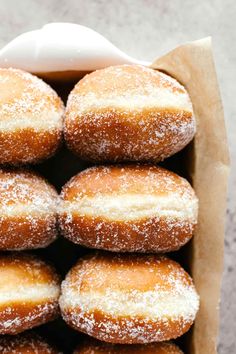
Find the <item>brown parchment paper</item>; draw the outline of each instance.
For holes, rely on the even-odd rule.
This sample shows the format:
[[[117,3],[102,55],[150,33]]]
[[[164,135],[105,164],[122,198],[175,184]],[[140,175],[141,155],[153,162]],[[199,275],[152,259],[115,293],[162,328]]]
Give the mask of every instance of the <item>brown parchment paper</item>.
[[[226,195],[229,165],[229,159],[224,120],[223,111],[214,64],[210,38],[205,38],[179,47],[154,62],[150,67],[165,71],[182,83],[187,89],[191,97],[197,122],[197,132],[190,157],[190,165],[193,184],[199,199],[199,224],[192,243],[190,266],[195,283],[200,296],[200,309],[192,333],[190,354],[216,354],[217,339],[219,324],[219,305],[221,281],[223,266],[224,227],[226,204]]]

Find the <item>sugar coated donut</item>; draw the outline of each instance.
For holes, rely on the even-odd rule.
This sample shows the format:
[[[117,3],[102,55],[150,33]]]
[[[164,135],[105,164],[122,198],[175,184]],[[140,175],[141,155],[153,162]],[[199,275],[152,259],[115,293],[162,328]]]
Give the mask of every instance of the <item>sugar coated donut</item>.
[[[35,163],[49,157],[54,154],[61,141],[63,124],[62,119],[64,112],[64,107],[62,102],[54,90],[40,79],[30,74],[17,69],[0,69],[0,164],[16,164]]]
[[[48,246],[57,236],[57,231],[56,227],[57,219],[58,195],[55,189],[42,178],[35,173],[25,170],[6,170],[0,169],[0,250],[16,250],[40,248]]]
[[[135,161],[156,162],[164,159],[183,149],[192,139],[195,133],[195,120],[191,102],[186,89],[170,76],[153,69],[137,65],[121,65],[110,67],[90,73],[81,80],[70,93],[67,104],[64,131],[67,144],[69,148],[83,159],[94,162]]]
[[[155,343],[147,344],[127,345],[113,344],[104,342],[96,341],[90,338],[79,345],[73,354],[134,354],[132,353],[139,354],[183,354],[182,350],[174,344],[170,342]]]
[[[14,336],[4,336],[0,337],[0,353],[3,354],[62,354],[57,350],[47,343],[44,339],[39,336],[35,334],[30,334],[28,333],[26,334]]]
[[[197,221],[198,200],[188,181],[173,173],[160,167],[145,165],[132,165],[118,166],[101,166],[88,169],[72,178],[64,187],[61,194],[62,202],[60,209],[60,226],[63,235],[72,241],[88,247],[117,251],[161,252],[177,250],[191,238]]]
[[[113,343],[130,344],[157,342],[176,338],[188,331],[194,320],[199,306],[199,300],[191,278],[179,264],[163,256],[153,255],[146,255],[102,253],[96,253],[83,258],[71,269],[66,278],[62,283],[62,294],[59,301],[63,318],[70,326],[100,340]]]
[[[0,255],[0,334],[17,334],[26,330],[40,325],[56,318],[58,314],[58,299],[60,291],[59,279],[54,269],[32,255],[15,253],[16,254]]]

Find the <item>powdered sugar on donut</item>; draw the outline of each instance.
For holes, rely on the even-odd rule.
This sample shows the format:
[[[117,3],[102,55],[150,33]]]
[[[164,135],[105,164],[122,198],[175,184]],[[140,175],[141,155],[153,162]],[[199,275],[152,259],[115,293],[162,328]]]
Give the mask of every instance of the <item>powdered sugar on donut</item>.
[[[49,302],[45,301],[45,303],[39,304],[36,303],[32,306],[30,303],[29,307],[23,302],[22,304],[18,304],[22,309],[26,313],[22,316],[21,314],[17,314],[14,308],[14,304],[11,306],[6,306],[4,310],[0,307],[0,334],[4,335],[7,334],[17,334],[50,321],[54,320],[58,315],[58,305],[57,301]],[[1,320],[1,318],[2,317],[5,319]]]
[[[21,249],[45,247],[55,239],[57,235],[56,225],[57,219],[58,198],[57,191],[43,179],[36,174],[22,170],[15,171],[7,170],[0,170],[0,236],[0,249]]]
[[[32,210],[37,211],[40,213],[55,213],[57,209],[58,197],[55,189],[50,185],[40,176],[33,172],[21,169],[20,170],[0,169],[0,211],[1,215],[5,213],[11,212],[11,208],[14,208],[15,206],[22,207],[31,205]]]
[[[65,186],[62,191],[62,202],[60,208],[60,225],[63,234],[74,242],[82,244],[87,246],[115,251],[168,251],[178,249],[191,238],[197,221],[198,207],[198,200],[189,183],[184,179],[164,169],[154,166],[130,165],[122,166],[117,166],[103,167],[103,166],[91,168],[72,178]]]
[[[64,110],[62,102],[54,90],[40,79],[35,76],[17,69],[0,69],[0,85],[1,89],[0,98],[0,132],[8,132],[17,129],[32,128],[36,130],[46,130],[57,129],[61,130],[62,126],[62,118]],[[15,87],[14,82],[18,85]]]
[[[0,258],[0,334],[14,334],[41,324],[53,319],[58,315],[58,299],[60,291],[59,284],[59,279],[53,268],[35,257],[27,254],[16,254],[3,255]]]
[[[114,342],[116,337],[118,343],[145,343],[170,339],[170,329],[173,325],[177,333],[171,338],[179,336],[185,332],[193,322],[199,307],[199,299],[191,279],[180,266],[164,257],[156,256],[125,256],[117,255],[111,256],[98,254],[94,256],[79,262],[71,271],[62,285],[62,294],[60,300],[60,304],[64,318],[75,328],[79,329],[90,335],[105,341]]]
[[[64,106],[61,100],[53,89],[37,77],[17,69],[0,69],[0,164],[13,164],[13,165],[38,162],[53,155],[58,148],[61,142],[63,124]]]
[[[87,76],[79,82],[69,96],[66,110],[65,131],[65,137],[69,147],[83,158],[93,161],[159,161],[179,151],[191,141],[195,132],[195,121],[190,99],[185,89],[174,79],[162,73],[149,68],[135,65],[122,65],[99,70]]]
[[[143,66],[139,66],[121,65],[123,66],[110,67],[100,70],[88,75],[82,80],[79,83],[69,97],[69,105],[75,105],[79,108],[79,112],[74,112],[74,118],[79,113],[80,117],[92,108],[122,108],[128,111],[134,109],[143,109],[148,106],[149,108],[156,107],[168,109],[177,109],[192,112],[192,105],[184,87],[177,82],[176,80],[165,74]],[[91,90],[87,91],[87,84],[91,85]],[[125,88],[123,85],[125,81]]]

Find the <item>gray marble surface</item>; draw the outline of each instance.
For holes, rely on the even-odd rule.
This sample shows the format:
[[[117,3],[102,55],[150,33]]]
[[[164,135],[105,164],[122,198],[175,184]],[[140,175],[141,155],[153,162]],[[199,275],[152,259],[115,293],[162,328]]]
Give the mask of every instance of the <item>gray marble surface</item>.
[[[221,317],[221,330],[219,344],[219,354],[236,354],[236,325],[235,321],[236,313],[236,173],[236,133],[235,122],[236,118],[235,89],[234,80],[236,80],[236,31],[235,27],[236,13],[236,2],[232,0],[202,0],[198,1],[190,0],[159,0],[155,1],[149,0],[108,0],[85,1],[81,0],[68,0],[64,1],[56,0],[24,0],[20,1],[8,0],[0,0],[0,47],[20,33],[37,28],[48,22],[75,22],[91,27],[104,35],[120,48],[132,56],[142,59],[150,60],[168,51],[183,42],[194,40],[210,35],[213,37],[215,60],[225,109],[225,113],[231,157],[232,171],[229,184],[227,219],[226,226],[225,251],[225,267],[222,290]]]

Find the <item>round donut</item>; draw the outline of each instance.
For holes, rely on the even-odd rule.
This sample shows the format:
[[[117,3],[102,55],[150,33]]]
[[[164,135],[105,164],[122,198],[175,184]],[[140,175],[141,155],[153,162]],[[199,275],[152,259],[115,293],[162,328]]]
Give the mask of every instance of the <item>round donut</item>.
[[[170,342],[155,343],[147,344],[139,344],[127,345],[113,344],[104,342],[96,341],[90,338],[77,347],[73,354],[134,354],[132,353],[139,354],[183,354],[182,350],[174,344]]]
[[[196,125],[191,101],[185,88],[173,78],[159,71],[139,65],[118,65],[95,71],[85,76],[74,88],[68,97],[64,127],[65,140],[69,148],[82,159],[94,162],[117,162],[130,161],[157,162],[176,153],[185,147],[194,137]]]
[[[25,170],[6,170],[0,169],[0,250],[20,250],[40,248],[48,246],[57,236],[57,211],[59,198],[55,189],[44,179],[33,172]]]
[[[197,221],[198,205],[198,200],[190,184],[186,180],[172,172],[156,166],[144,165],[132,165],[118,166],[101,166],[88,169],[72,178],[64,187],[61,194],[62,202],[60,209],[60,226],[62,234],[71,241],[88,247],[113,251],[144,252],[163,252],[177,250],[191,239]]]
[[[4,336],[0,337],[0,353],[3,354],[62,354],[62,353],[58,351],[47,343],[47,342],[38,335],[34,334],[30,334],[28,333],[26,334],[14,336]]]
[[[62,292],[59,302],[63,318],[71,327],[98,339],[107,342],[123,344],[137,344],[164,341],[176,338],[187,332],[194,321],[199,305],[199,299],[191,278],[179,264],[163,256],[153,255],[118,254],[108,253],[96,253],[80,259],[76,265],[72,268],[62,283]]]
[[[0,164],[17,164],[36,163],[49,157],[55,153],[61,142],[62,138],[64,107],[63,103],[54,90],[40,79],[26,72],[16,69],[4,69],[0,68]]]
[[[58,314],[58,300],[60,292],[60,287],[59,278],[53,267],[46,264],[32,255],[26,254],[14,253],[16,254],[0,255],[0,334],[17,334],[52,320],[56,318]]]

